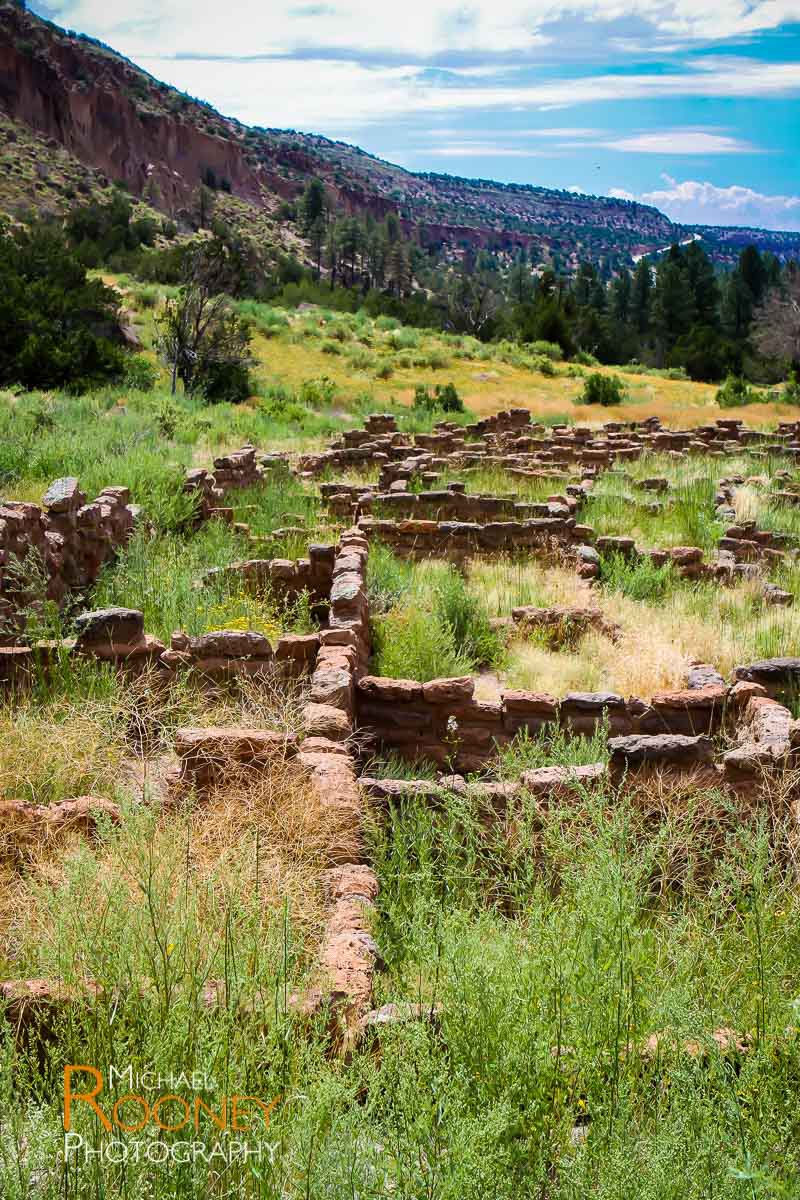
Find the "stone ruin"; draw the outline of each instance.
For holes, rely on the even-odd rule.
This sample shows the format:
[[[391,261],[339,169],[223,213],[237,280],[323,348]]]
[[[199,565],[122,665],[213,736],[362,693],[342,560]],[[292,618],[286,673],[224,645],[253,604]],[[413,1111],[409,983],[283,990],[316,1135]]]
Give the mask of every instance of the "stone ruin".
[[[319,492],[332,513],[350,523],[335,543],[310,545],[305,559],[251,559],[207,573],[201,584],[235,581],[247,589],[289,599],[308,591],[320,619],[319,633],[283,636],[273,645],[261,634],[227,630],[192,637],[178,630],[167,647],[145,631],[142,613],[126,609],[91,611],[76,619],[77,638],[59,647],[28,647],[11,638],[0,650],[0,686],[18,687],[55,652],[82,655],[130,672],[148,668],[167,685],[182,670],[217,683],[241,676],[307,680],[307,696],[297,734],[238,728],[186,728],[175,736],[178,765],[169,781],[170,796],[200,795],[233,765],[258,772],[288,758],[307,774],[310,786],[341,814],[342,834],[322,880],[329,905],[315,982],[291,1004],[305,1017],[328,1013],[333,1046],[346,1049],[382,1016],[370,1011],[373,973],[381,957],[368,929],[379,885],[366,857],[362,826],[366,805],[385,806],[411,796],[436,802],[442,791],[475,791],[499,811],[523,791],[544,804],[580,797],[595,788],[623,788],[657,777],[757,798],[765,786],[788,787],[794,795],[800,759],[800,726],[786,703],[800,688],[800,657],[775,658],[740,666],[727,681],[708,663],[693,667],[681,688],[641,699],[608,692],[553,695],[502,688],[496,701],[476,700],[472,677],[412,681],[371,675],[368,582],[370,544],[378,540],[405,557],[442,557],[457,564],[476,554],[558,555],[587,580],[597,577],[602,555],[649,556],[656,565],[669,561],[688,579],[746,577],[794,552],[787,539],[733,521],[710,559],[699,547],[639,548],[630,536],[598,537],[579,518],[599,474],[653,450],[674,455],[746,453],[755,462],[773,452],[800,459],[800,422],[782,424],[774,435],[753,431],[734,419],[687,431],[663,429],[657,420],[607,424],[600,430],[536,425],[527,410],[511,410],[464,427],[443,421],[432,434],[408,438],[387,413],[373,416],[318,455],[302,455],[295,468],[306,479],[350,468],[378,467],[379,484],[322,483]],[[75,480],[62,480],[49,489],[42,506],[10,504],[0,509],[0,596],[9,614],[20,601],[7,567],[37,547],[46,565],[49,598],[61,603],[70,591],[85,589],[142,518],[124,488],[108,488],[88,506]],[[595,735],[601,728],[608,735],[608,761],[580,767],[544,767],[510,781],[485,779],[498,750],[520,734],[557,730],[573,735]],[[246,448],[187,474],[185,488],[198,494],[198,519],[233,519],[223,500],[232,489],[253,486],[270,470],[289,470],[286,459]],[[97,820],[119,820],[112,802],[82,796],[40,813],[31,806],[0,807],[0,827],[12,826],[22,840],[35,830],[77,827],[92,837]],[[480,465],[553,482],[553,493],[541,505],[467,493],[462,480],[433,488],[443,474],[467,473]],[[594,610],[536,609],[526,605],[504,619],[520,630],[596,629],[613,639],[616,630]],[[370,778],[360,772],[373,751],[432,761],[441,771],[438,781]],[[738,479],[724,479],[716,497],[717,515],[730,521]],[[43,997],[27,983],[3,987],[25,1014]],[[644,480],[643,490],[668,500],[667,480]],[[86,990],[67,1002],[92,1002]],[[483,781],[467,782],[466,774],[484,772]],[[216,984],[208,1002],[220,1002]]]

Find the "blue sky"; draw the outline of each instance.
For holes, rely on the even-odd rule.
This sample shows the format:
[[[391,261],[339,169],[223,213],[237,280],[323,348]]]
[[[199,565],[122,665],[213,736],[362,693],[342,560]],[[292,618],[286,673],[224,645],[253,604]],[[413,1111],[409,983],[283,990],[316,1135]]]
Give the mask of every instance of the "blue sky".
[[[101,38],[154,74],[250,124],[299,129],[349,141],[405,167],[634,197],[655,204],[677,221],[759,225],[800,231],[800,0],[498,0],[310,0],[227,0],[223,5],[184,0],[34,0],[30,7],[63,25]]]

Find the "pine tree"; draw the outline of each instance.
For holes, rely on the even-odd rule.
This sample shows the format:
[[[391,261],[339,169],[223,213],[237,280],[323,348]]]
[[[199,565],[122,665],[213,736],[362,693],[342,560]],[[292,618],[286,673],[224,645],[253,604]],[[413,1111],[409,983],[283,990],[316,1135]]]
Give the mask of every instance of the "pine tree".
[[[638,264],[633,278],[631,298],[631,318],[634,325],[640,334],[646,334],[650,327],[653,285],[651,264],[645,259],[641,259]]]
[[[614,318],[626,325],[629,321],[632,307],[632,279],[629,271],[623,268],[613,282],[611,288],[611,307]]]

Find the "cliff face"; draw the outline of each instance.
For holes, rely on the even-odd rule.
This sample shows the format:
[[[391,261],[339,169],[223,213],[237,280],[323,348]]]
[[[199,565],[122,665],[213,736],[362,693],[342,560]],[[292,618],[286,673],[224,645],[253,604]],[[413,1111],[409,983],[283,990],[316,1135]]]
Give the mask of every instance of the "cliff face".
[[[56,141],[84,163],[103,172],[112,180],[122,180],[134,194],[141,195],[149,185],[156,206],[171,214],[186,206],[200,181],[211,176],[248,201],[260,203],[262,189],[256,172],[247,162],[244,147],[234,135],[238,131],[232,122],[228,138],[202,128],[194,117],[164,109],[171,92],[120,58],[63,34],[14,7],[0,8],[0,103],[11,118]]]

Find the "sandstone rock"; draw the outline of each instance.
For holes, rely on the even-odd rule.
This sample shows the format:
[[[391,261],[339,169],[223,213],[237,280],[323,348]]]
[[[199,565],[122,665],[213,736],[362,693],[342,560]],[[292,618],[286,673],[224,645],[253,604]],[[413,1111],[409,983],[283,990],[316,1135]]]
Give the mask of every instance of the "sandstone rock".
[[[109,645],[114,643],[131,645],[140,642],[144,634],[144,617],[141,611],[119,607],[111,607],[92,611],[79,615],[74,622],[80,649],[102,645]]]
[[[470,676],[435,679],[422,685],[423,696],[426,702],[433,704],[450,704],[461,703],[471,699],[474,693],[474,681]]]
[[[307,737],[319,737],[328,738],[335,741],[341,741],[349,737],[352,732],[352,723],[347,713],[341,710],[326,704],[310,703],[305,706],[304,713],[304,729]]]
[[[198,658],[213,657],[231,658],[250,657],[265,659],[271,658],[273,653],[269,640],[262,634],[250,631],[227,630],[209,632],[189,639],[189,648],[192,654]]]
[[[764,687],[770,695],[775,696],[788,689],[800,688],[800,657],[777,657],[758,661],[743,666],[737,667],[734,672],[736,680],[759,683]]]
[[[103,817],[113,824],[118,824],[121,819],[121,811],[119,805],[105,798],[88,795],[69,799],[45,807],[41,811],[45,830],[50,834],[58,834],[66,830],[76,830],[88,837],[93,837],[96,831],[98,817]]]
[[[692,767],[696,765],[707,765],[713,763],[713,744],[711,739],[704,735],[691,736],[674,734],[653,735],[636,735],[610,738],[608,744],[612,773],[617,774],[626,768],[637,768],[643,766],[667,766]]]
[[[520,777],[520,783],[529,792],[538,798],[550,800],[561,799],[576,791],[580,791],[591,785],[602,783],[606,777],[607,772],[604,762],[586,765],[562,767],[554,766],[525,771]]]
[[[712,664],[695,663],[690,668],[687,675],[687,688],[692,690],[715,686],[725,687],[725,680]]]
[[[65,477],[56,480],[50,484],[42,500],[42,505],[49,510],[52,515],[80,509],[85,503],[86,496],[80,490],[77,477]]]
[[[370,699],[392,703],[403,703],[422,700],[423,696],[423,685],[415,681],[395,679],[369,675],[361,677],[358,683],[359,692]]]
[[[310,694],[310,699],[313,703],[321,705],[328,705],[351,712],[353,697],[353,684],[352,675],[349,670],[330,667],[322,667],[318,665],[313,675]]]
[[[549,719],[556,719],[558,712],[558,701],[552,695],[545,693],[537,693],[519,690],[504,690],[501,694],[505,711],[516,716],[537,716]]]

